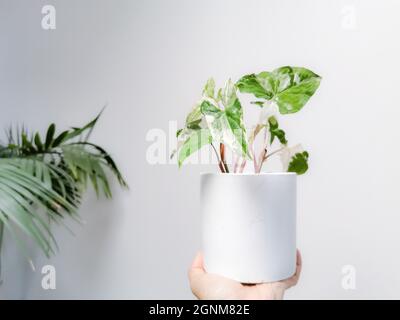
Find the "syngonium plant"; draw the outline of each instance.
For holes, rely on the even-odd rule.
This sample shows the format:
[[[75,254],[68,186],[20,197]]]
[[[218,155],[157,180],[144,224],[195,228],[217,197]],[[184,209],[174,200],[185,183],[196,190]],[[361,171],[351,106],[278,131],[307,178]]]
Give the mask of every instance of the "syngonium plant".
[[[57,243],[51,229],[51,223],[64,225],[63,220],[67,216],[79,222],[80,218],[77,211],[89,181],[99,197],[101,192],[109,199],[112,195],[109,180],[109,175],[114,175],[121,186],[127,187],[126,183],[110,154],[100,146],[89,141],[89,137],[101,114],[84,126],[63,131],[57,134],[55,124],[50,124],[44,137],[37,132],[31,134],[24,128],[10,128],[7,132],[7,143],[0,143],[0,250],[4,230],[8,230],[11,235],[29,259],[21,235],[24,233],[35,242],[47,257],[54,253],[57,248]]]
[[[285,66],[270,72],[265,71],[257,74],[245,75],[235,83],[230,80],[226,83],[225,87],[216,91],[213,78],[208,80],[203,90],[202,97],[187,116],[184,128],[177,131],[177,148],[171,156],[177,155],[179,168],[186,159],[205,145],[211,145],[217,157],[219,168],[222,173],[239,173],[243,171],[247,162],[252,160],[255,173],[260,173],[265,162],[274,154],[280,154],[284,171],[304,174],[308,169],[308,152],[303,150],[301,145],[289,146],[285,133],[278,123],[278,114],[285,115],[300,111],[319,87],[321,77],[306,68]],[[247,133],[243,118],[243,108],[238,96],[238,92],[252,95],[255,99],[250,103],[255,107],[260,108],[259,120]],[[233,167],[229,168],[227,163],[225,146],[233,152]],[[262,135],[262,146],[257,154],[255,148],[255,139],[261,133]],[[279,144],[278,148],[273,150],[274,144]]]

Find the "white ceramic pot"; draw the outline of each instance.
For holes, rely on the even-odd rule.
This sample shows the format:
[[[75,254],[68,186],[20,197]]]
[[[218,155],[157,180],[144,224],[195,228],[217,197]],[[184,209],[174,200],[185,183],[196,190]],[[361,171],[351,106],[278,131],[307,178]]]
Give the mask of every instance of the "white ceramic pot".
[[[263,173],[259,174],[201,174],[202,247],[204,258],[204,266],[207,272],[221,275],[243,283],[258,283],[276,281],[290,277],[295,273],[296,263],[296,187],[297,175],[293,173]]]

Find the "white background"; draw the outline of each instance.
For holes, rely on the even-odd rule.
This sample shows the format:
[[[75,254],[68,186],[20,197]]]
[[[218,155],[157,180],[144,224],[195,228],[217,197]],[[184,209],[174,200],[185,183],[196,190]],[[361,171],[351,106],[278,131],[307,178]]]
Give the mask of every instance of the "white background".
[[[199,215],[199,171],[215,171],[215,167],[188,165],[179,170],[175,165],[150,165],[146,159],[146,151],[151,142],[146,141],[146,133],[153,128],[168,130],[168,121],[177,120],[181,125],[185,116],[199,96],[205,80],[213,75],[220,86],[229,77],[235,80],[243,74],[268,70],[284,65],[306,66],[323,77],[320,89],[301,112],[281,119],[290,139],[302,142],[311,155],[309,173],[299,178],[298,207],[298,245],[303,254],[304,266],[300,284],[286,293],[288,298],[312,299],[353,298],[400,298],[399,169],[399,76],[400,66],[399,21],[400,2],[395,0],[323,1],[319,0],[217,1],[154,1],[53,1],[0,0],[0,127],[23,122],[33,129],[45,130],[49,123],[56,122],[60,129],[83,124],[95,116],[104,104],[108,105],[92,137],[111,152],[130,184],[130,191],[123,191],[114,185],[114,199],[97,201],[90,191],[81,209],[86,224],[82,226],[69,222],[76,235],[72,236],[62,228],[55,229],[61,252],[48,262],[35,248],[31,253],[38,271],[33,272],[7,237],[3,254],[3,284],[0,288],[0,296],[6,298],[192,298],[186,275],[187,269],[200,244]],[[41,267],[46,264],[55,265],[57,273],[57,289],[46,291],[41,288]],[[41,28],[42,5],[53,4],[57,11],[57,30],[47,31]],[[356,290],[344,290],[341,285],[342,269],[346,264],[356,267]]]

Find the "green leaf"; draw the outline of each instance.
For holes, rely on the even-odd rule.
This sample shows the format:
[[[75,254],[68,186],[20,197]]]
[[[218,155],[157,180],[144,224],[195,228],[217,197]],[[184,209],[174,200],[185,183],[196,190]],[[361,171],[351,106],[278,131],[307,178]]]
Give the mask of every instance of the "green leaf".
[[[308,160],[309,156],[308,152],[304,151],[300,153],[296,153],[292,158],[289,164],[288,168],[288,172],[294,172],[298,174],[299,175],[304,174],[308,169]]]
[[[198,121],[202,119],[202,114],[200,108],[200,103],[197,103],[193,108],[186,118],[186,126],[191,123],[194,122]]]
[[[240,103],[238,99],[236,94],[237,88],[233,82],[229,79],[224,88],[222,94],[221,101],[225,109],[225,110],[231,108],[236,107],[238,112],[242,112]]]
[[[192,154],[197,151],[204,146],[210,144],[212,141],[212,137],[209,130],[208,129],[205,129],[201,130],[193,131],[187,139],[179,150],[178,160],[178,164],[180,168],[187,157],[188,158],[191,154]]]
[[[62,214],[58,209],[63,208],[69,213],[75,213],[76,207],[67,201],[57,193],[48,185],[48,181],[43,167],[38,170],[43,179],[43,181],[37,177],[31,175],[31,169],[34,163],[41,163],[44,167],[44,164],[39,161],[28,159],[21,158],[17,159],[0,159],[0,219],[5,226],[11,231],[14,238],[18,238],[13,228],[13,224],[19,229],[23,231],[36,242],[47,256],[54,251],[57,246],[54,238],[50,231],[48,223],[41,217],[38,209],[45,207],[52,216]],[[25,167],[29,170],[27,173]]]
[[[243,122],[243,114],[241,105],[238,98],[237,98],[235,85],[229,80],[224,89],[221,97],[221,101],[224,107],[224,111],[210,100],[204,100],[200,106],[202,114],[204,115],[209,129],[214,141],[225,144],[234,152],[244,157],[249,157],[248,146],[246,138],[246,131]]]
[[[111,192],[109,186],[108,180],[102,167],[107,167],[117,176],[119,183],[123,186],[127,187],[127,185],[113,160],[105,151],[105,150],[94,144],[87,142],[78,142],[73,144],[64,145],[61,147],[64,154],[64,158],[67,165],[82,190],[84,190],[88,179],[92,182],[92,185],[97,194],[99,194],[99,187],[102,186],[102,191],[106,197],[111,197]],[[94,148],[98,153],[87,149],[89,146]],[[99,184],[99,179],[102,179],[101,184]]]
[[[28,152],[34,152],[35,150],[35,149],[30,141],[29,141],[25,132],[24,131],[21,135],[21,140],[22,138],[21,144],[22,142],[22,147]]]
[[[280,130],[278,122],[274,116],[271,116],[268,120],[270,136],[270,143],[271,145],[274,141],[275,137],[279,140],[281,144],[286,145],[287,143],[286,136],[285,138],[285,133],[281,128]]]
[[[214,98],[215,90],[215,82],[213,78],[209,78],[203,90],[203,96],[211,98]]]
[[[33,238],[47,256],[49,256],[49,244],[47,243],[46,236],[39,231],[33,220],[30,216],[30,212],[20,205],[18,201],[12,197],[8,188],[3,185],[0,185],[0,194],[3,196],[0,199],[0,210],[2,214],[0,218],[3,222],[8,219],[29,236]],[[18,195],[17,193],[13,193],[14,195]],[[6,213],[12,213],[10,214],[4,214]]]
[[[8,159],[0,159],[0,165],[7,169],[7,173],[11,176],[24,182],[28,187],[33,194],[40,196],[41,199],[49,203],[55,207],[61,207],[65,209],[69,214],[75,211],[76,207],[73,203],[69,203],[53,190],[47,186],[38,178],[20,169],[23,168],[19,166],[19,163]],[[22,160],[29,161],[34,161],[36,160],[24,159]]]
[[[34,139],[34,141],[38,151],[41,152],[43,150],[43,146],[39,133],[36,133]]]
[[[321,80],[320,76],[309,70],[304,68],[287,66],[276,69],[272,72],[262,72],[256,75],[254,74],[244,76],[237,82],[237,86],[242,93],[250,93],[259,98],[263,98],[268,101],[274,101],[278,106],[281,114],[286,114],[298,112],[308,101],[318,88]]]
[[[304,68],[294,67],[283,67],[274,71],[274,75],[276,80],[276,93],[274,99],[278,106],[281,114],[295,113],[300,110],[308,101],[318,88],[320,83],[321,78],[316,74],[309,70]]]
[[[235,137],[237,142],[240,144],[241,148],[241,152],[240,152],[243,157],[249,156],[247,140],[246,139],[246,131],[243,122],[243,117],[242,108],[240,103],[238,99],[236,98],[232,105],[228,107],[226,107],[225,112],[230,127]],[[233,146],[232,150],[235,150]]]
[[[109,154],[105,149],[93,143],[87,142],[77,142],[76,145],[81,145],[88,146],[93,148],[97,151],[99,152],[99,156],[104,159],[106,164],[112,172],[117,178],[120,185],[124,187],[128,187],[127,183],[124,179],[121,172],[120,171],[112,157]]]
[[[53,144],[52,142],[52,147],[54,148],[58,147],[61,143],[63,143],[69,133],[69,131],[67,130],[63,132],[56,137],[58,138],[55,138]]]
[[[4,193],[7,197],[3,203],[3,213],[13,209],[13,215],[8,216],[12,220],[29,235],[33,235],[38,241],[43,250],[49,253],[55,253],[49,240],[53,241],[55,246],[57,247],[55,239],[50,230],[48,223],[46,223],[40,215],[32,213],[32,206],[20,193],[5,183],[5,184],[0,185],[0,192]],[[4,204],[8,207],[5,209]],[[44,229],[44,233],[42,229]]]
[[[223,111],[214,104],[207,100],[205,100],[201,103],[200,108],[202,114],[207,116],[218,117],[222,116],[223,112]]]
[[[200,130],[201,128],[201,124],[200,126],[202,119],[198,119],[198,120],[193,121],[189,123],[187,123],[186,127],[191,130]]]
[[[273,97],[273,93],[271,89],[271,88],[268,87],[264,88],[262,84],[262,83],[266,83],[265,78],[263,81],[263,76],[266,77],[265,73],[262,73],[258,75],[252,74],[243,76],[236,84],[240,92],[253,94],[255,97],[259,98],[263,98],[267,100],[269,100]]]
[[[195,105],[192,109],[190,113],[187,115],[184,128],[178,130],[176,134],[178,140],[177,147],[171,154],[170,156],[171,160],[175,155],[186,142],[193,133],[207,128],[206,124],[204,120],[204,116],[201,111],[201,105],[204,99],[212,101],[217,103],[214,98],[215,92],[215,82],[213,78],[210,78],[204,87],[202,95],[203,95],[202,100]]]
[[[83,141],[87,141],[89,137],[92,130],[96,124],[102,113],[104,109],[104,107],[97,116],[91,121],[82,127],[80,128],[73,128],[73,130],[67,133],[63,140],[64,142],[72,139],[76,137],[81,135],[83,133],[88,130],[88,134],[86,136],[83,140]]]
[[[48,256],[56,251],[57,245],[50,229],[50,222],[63,223],[62,219],[67,215],[79,223],[80,221],[76,209],[81,202],[83,187],[89,179],[97,191],[105,193],[106,197],[111,197],[111,191],[106,169],[116,176],[121,185],[127,186],[112,157],[101,147],[86,141],[75,143],[64,144],[66,138],[80,137],[85,132],[90,133],[99,116],[97,117],[82,128],[77,128],[72,131],[64,131],[54,139],[56,129],[54,124],[50,125],[46,133],[46,139],[43,143],[38,133],[28,137],[26,130],[17,128],[15,133],[10,129],[7,133],[9,142],[7,146],[0,145],[0,228],[4,225],[25,253],[24,242],[19,236],[20,230],[28,235],[42,250]],[[60,146],[59,150],[50,150]]]
[[[44,163],[50,170],[51,177],[52,181],[52,188],[57,192],[62,195],[65,199],[76,206],[78,206],[80,197],[79,193],[76,189],[76,185],[75,181],[69,172],[67,172],[67,168],[63,160],[57,165],[49,163]]]
[[[53,141],[53,139],[55,131],[55,125],[53,122],[49,127],[47,131],[45,143],[45,150],[48,150],[50,148]]]
[[[222,99],[222,88],[220,88],[217,93],[216,100],[216,102],[220,102]]]

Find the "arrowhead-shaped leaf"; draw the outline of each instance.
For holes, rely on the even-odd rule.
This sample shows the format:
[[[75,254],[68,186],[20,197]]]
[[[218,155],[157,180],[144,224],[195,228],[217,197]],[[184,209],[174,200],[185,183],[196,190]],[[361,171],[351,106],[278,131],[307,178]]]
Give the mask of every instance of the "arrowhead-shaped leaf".
[[[305,68],[285,66],[277,69],[272,72],[262,72],[258,74],[252,74],[244,76],[237,82],[237,86],[241,92],[254,94],[256,97],[275,102],[278,106],[281,114],[286,114],[298,112],[307,102],[315,92],[319,86],[321,78],[313,72]]]
[[[244,157],[249,157],[248,146],[246,139],[246,131],[243,122],[243,113],[241,105],[237,97],[235,85],[229,80],[221,94],[221,102],[224,106],[224,110],[218,107],[215,102],[209,99],[203,101],[201,105],[201,111],[205,118],[214,141],[222,143],[226,145],[234,152]]]
[[[202,130],[197,130],[192,132],[180,148],[179,151],[178,162],[179,168],[183,164],[184,160],[204,146],[210,144],[212,141],[212,137],[209,130],[208,129],[204,129]]]

